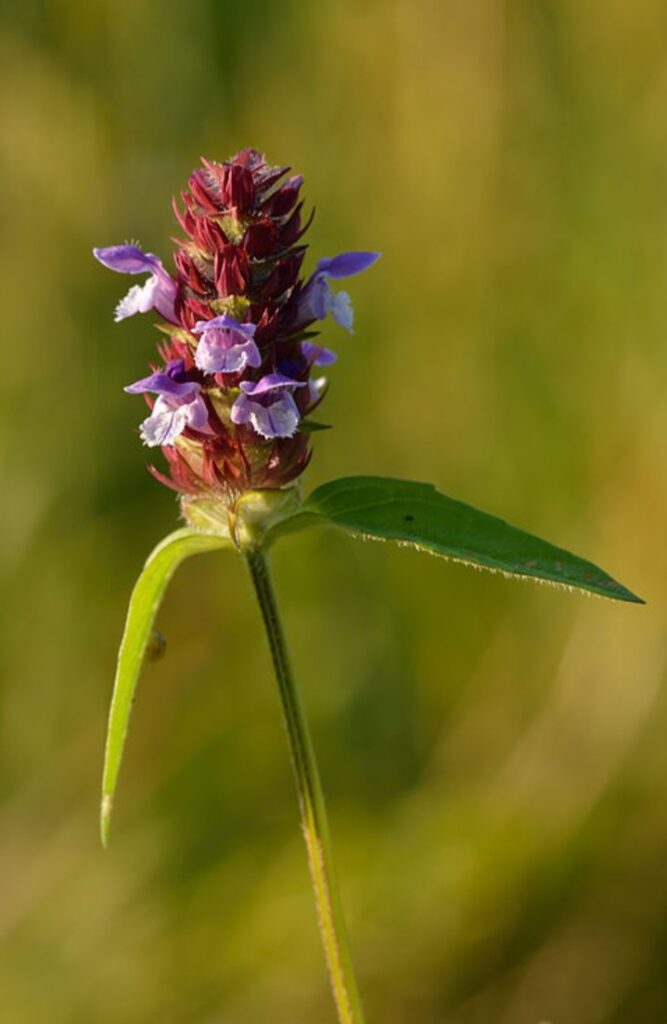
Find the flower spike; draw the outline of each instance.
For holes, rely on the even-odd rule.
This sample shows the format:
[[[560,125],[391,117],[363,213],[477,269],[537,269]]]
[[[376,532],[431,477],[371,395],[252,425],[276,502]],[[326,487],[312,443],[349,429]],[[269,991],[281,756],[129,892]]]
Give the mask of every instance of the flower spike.
[[[189,498],[198,495],[230,506],[248,490],[282,488],[300,475],[311,457],[312,428],[302,421],[325,396],[326,381],[316,376],[318,367],[332,366],[337,357],[331,349],[312,342],[308,326],[331,315],[338,324],[352,331],[353,311],[348,293],[332,291],[331,282],[356,275],[374,264],[379,253],[354,250],[319,260],[309,277],[301,272],[307,249],[301,240],[313,217],[302,217],[303,176],[284,166],[272,166],[260,152],[247,148],[223,163],[205,159],[192,173],[174,208],[184,236],[174,254],[175,273],[170,275],[157,255],[130,244],[94,249],[96,260],[117,273],[149,275],[143,284],[133,286],[116,307],[115,321],[153,309],[163,318],[167,338],[159,347],[163,367],[124,390],[155,395],[149,416],[140,425],[141,438],[148,447],[161,447],[169,465],[169,477],[154,469],[154,475]]]

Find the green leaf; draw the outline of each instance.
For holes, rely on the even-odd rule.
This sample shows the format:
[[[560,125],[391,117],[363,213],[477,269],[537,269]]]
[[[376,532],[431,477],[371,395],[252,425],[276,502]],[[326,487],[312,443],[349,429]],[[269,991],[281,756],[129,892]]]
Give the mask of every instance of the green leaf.
[[[115,681],[109,716],[103,773],[101,815],[101,833],[103,846],[107,845],[113,801],[127,733],[129,719],[138,678],[146,655],[150,656],[154,621],[169,581],[182,561],[193,554],[233,546],[229,538],[185,528],[166,537],[151,553],[136,583],[131,596],[124,632],[119,651]]]
[[[330,482],[316,489],[307,499],[294,517],[276,528],[274,535],[325,522],[344,529],[355,535],[380,540],[392,540],[469,565],[512,576],[541,580],[551,584],[588,591],[608,598],[637,603],[644,602],[593,564],[530,534],[511,526],[501,519],[438,492],[432,485],[377,477],[349,477]]]
[[[320,422],[312,420],[306,418],[301,420],[299,425],[299,429],[304,432],[309,433],[323,431],[331,429],[330,424],[324,424]]]

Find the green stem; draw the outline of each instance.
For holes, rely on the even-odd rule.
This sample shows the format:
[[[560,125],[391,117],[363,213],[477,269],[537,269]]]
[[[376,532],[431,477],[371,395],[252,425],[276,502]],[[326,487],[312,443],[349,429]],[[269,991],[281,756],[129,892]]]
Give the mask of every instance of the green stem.
[[[351,960],[341,904],[333,864],[325,804],[314,751],[299,694],[291,672],[266,558],[260,551],[250,551],[246,556],[265,626],[280,693],[297,788],[301,818],[318,915],[321,936],[340,1024],[363,1024],[363,1014]]]

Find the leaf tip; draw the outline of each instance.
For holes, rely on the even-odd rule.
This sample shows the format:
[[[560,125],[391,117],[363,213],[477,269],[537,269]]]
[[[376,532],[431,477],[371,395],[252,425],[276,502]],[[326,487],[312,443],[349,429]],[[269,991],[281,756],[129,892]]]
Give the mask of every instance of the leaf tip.
[[[602,583],[606,588],[606,592],[600,591],[603,595],[620,601],[642,605],[646,604],[645,600],[634,593],[616,580],[609,577]]]

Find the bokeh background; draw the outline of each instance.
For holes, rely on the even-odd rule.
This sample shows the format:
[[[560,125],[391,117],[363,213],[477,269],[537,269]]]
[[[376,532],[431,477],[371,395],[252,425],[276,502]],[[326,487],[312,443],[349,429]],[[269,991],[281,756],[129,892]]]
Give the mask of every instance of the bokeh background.
[[[591,558],[649,600],[646,607],[624,606],[482,574],[403,550],[315,532],[287,539],[274,556],[277,585],[320,756],[355,955],[370,1024],[662,1024],[667,1018],[667,765],[665,508],[667,496],[667,12],[661,0],[333,0],[329,3],[125,0],[4,0],[0,32],[2,374],[2,731],[0,741],[0,1018],[13,1024],[232,1024],[333,1022],[274,684],[242,561],[224,554],[195,559],[179,571],[159,618],[169,651],[141,680],[109,852],[97,844],[97,805],[103,738],[115,656],[130,587],[149,549],[177,523],[176,501],[148,475],[136,431],[142,408],[121,387],[142,375],[156,336],[147,317],[113,325],[112,308],[130,282],[100,269],[89,249],[133,238],[167,258],[174,226],[169,203],[202,153],[220,160],[249,143],[303,172],[317,216],[309,237],[314,254],[378,247],[383,261],[351,285],[357,312],[356,335],[334,338],[342,354],[325,411],[335,430],[319,436],[308,484],[359,471],[423,479]]]

